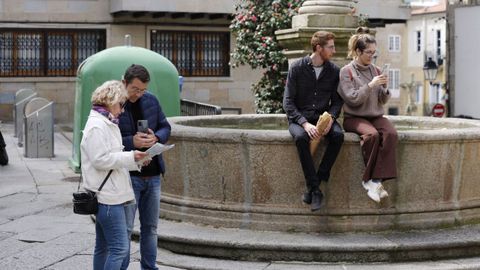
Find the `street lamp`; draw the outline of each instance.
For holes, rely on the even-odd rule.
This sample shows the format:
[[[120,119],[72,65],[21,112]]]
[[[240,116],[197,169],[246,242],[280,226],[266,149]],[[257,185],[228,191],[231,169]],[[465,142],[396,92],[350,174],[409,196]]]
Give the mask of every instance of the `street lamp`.
[[[432,87],[432,82],[436,79],[438,68],[437,64],[433,61],[431,57],[429,57],[427,61],[425,63],[423,68],[425,80],[428,80],[430,84],[430,87]],[[430,106],[426,103],[424,103],[424,111],[426,115],[430,114],[434,116],[440,117],[444,114],[445,110],[445,105],[438,103],[436,103],[431,109]],[[439,89],[435,89],[436,92]],[[445,102],[448,104],[448,101]],[[430,109],[432,110],[430,113]]]
[[[437,64],[433,61],[431,57],[429,57],[427,61],[425,63],[423,68],[425,79],[428,80],[432,85],[432,82],[436,79],[438,68]]]

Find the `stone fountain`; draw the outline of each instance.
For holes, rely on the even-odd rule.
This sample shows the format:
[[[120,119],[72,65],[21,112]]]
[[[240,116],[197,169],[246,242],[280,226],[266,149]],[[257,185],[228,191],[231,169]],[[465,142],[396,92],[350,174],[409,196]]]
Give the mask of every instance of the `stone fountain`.
[[[391,195],[379,205],[367,197],[360,183],[364,167],[358,136],[352,133],[346,133],[345,142],[332,172],[331,181],[320,186],[326,195],[324,207],[320,211],[312,213],[308,206],[302,204],[300,198],[304,188],[304,180],[294,144],[288,131],[285,115],[228,115],[223,116],[177,117],[168,119],[172,125],[171,141],[176,147],[165,154],[168,171],[162,184],[161,216],[163,224],[171,224],[160,230],[160,246],[181,253],[249,260],[364,261],[382,261],[436,259],[480,254],[480,227],[473,227],[474,231],[458,232],[465,225],[477,224],[480,220],[480,187],[478,183],[480,172],[480,123],[475,120],[399,116],[390,118],[398,129],[399,141],[397,152],[398,178],[384,184]],[[423,233],[410,233],[409,230],[428,230]],[[178,229],[190,223],[188,230]],[[204,233],[193,233],[199,228]],[[424,242],[416,243],[417,238]]]
[[[331,180],[321,186],[326,196],[322,210],[312,213],[309,207],[301,203],[301,195],[304,190],[304,181],[295,146],[287,129],[286,115],[222,115],[220,116],[176,117],[168,119],[172,125],[171,143],[176,147],[165,154],[167,170],[162,186],[161,215],[159,234],[159,245],[172,251],[185,254],[241,260],[269,261],[273,260],[374,262],[388,261],[427,260],[480,255],[480,165],[480,122],[473,120],[399,116],[390,118],[398,130],[399,142],[397,153],[398,179],[384,183],[391,196],[378,205],[368,198],[361,185],[361,177],[364,167],[358,135],[346,132],[344,144],[332,171]],[[305,1],[298,15],[293,18],[292,29],[278,31],[279,39],[290,49],[286,52],[291,60],[310,53],[309,40],[313,33],[321,29],[336,33],[337,55],[346,55],[346,41],[356,27],[356,18],[351,15],[353,1]],[[319,162],[322,151],[314,158]]]

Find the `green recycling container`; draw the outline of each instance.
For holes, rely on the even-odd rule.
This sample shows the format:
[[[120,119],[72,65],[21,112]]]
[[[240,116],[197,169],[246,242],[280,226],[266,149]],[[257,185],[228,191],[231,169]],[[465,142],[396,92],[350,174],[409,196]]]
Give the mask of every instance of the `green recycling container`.
[[[82,131],[86,123],[91,107],[91,95],[94,90],[104,82],[108,80],[121,80],[127,68],[133,64],[139,64],[145,66],[149,72],[150,76],[150,81],[148,87],[148,91],[157,97],[167,117],[180,115],[180,100],[178,72],[174,65],[166,58],[159,54],[150,50],[144,48],[131,46],[119,46],[103,50],[87,58],[79,67],[77,73],[75,100],[73,146],[72,157],[69,162],[71,168],[78,172],[80,168],[80,144],[82,136]]]

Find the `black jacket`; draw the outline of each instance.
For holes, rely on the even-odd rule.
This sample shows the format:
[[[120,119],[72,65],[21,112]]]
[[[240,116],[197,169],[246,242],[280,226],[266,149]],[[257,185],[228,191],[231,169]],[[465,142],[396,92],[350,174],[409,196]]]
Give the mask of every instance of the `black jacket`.
[[[294,62],[289,69],[283,101],[283,107],[290,123],[296,123],[300,125],[307,121],[315,124],[319,117],[323,112],[328,111],[335,119],[339,116],[343,103],[343,101],[337,92],[339,80],[339,67],[328,61],[324,63],[324,67],[318,79],[317,80],[310,56],[307,56]]]

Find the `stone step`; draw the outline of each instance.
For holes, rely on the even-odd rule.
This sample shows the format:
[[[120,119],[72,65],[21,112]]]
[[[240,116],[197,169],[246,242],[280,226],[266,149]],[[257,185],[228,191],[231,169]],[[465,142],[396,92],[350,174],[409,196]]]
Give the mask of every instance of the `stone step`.
[[[316,270],[320,269],[325,270],[383,270],[387,269],[392,270],[410,270],[414,269],[431,270],[475,270],[480,269],[480,258],[474,258],[447,260],[418,262],[386,263],[349,263],[339,262],[335,263],[317,262],[279,261],[260,262],[238,261],[176,254],[164,249],[158,249],[159,270],[178,270],[182,269],[197,270],[257,270]],[[140,268],[131,268],[135,270]]]
[[[335,262],[354,262],[358,263],[377,262],[396,262],[434,260],[480,256],[480,225],[434,230],[394,232],[364,233],[294,233],[263,231],[254,231],[241,229],[217,228],[161,219],[158,227],[159,241],[159,247],[177,253],[198,256],[219,258],[233,260],[261,262],[266,261]]]

